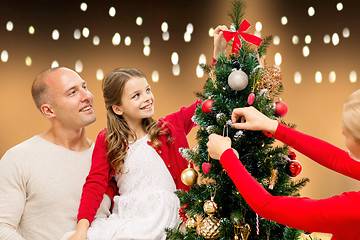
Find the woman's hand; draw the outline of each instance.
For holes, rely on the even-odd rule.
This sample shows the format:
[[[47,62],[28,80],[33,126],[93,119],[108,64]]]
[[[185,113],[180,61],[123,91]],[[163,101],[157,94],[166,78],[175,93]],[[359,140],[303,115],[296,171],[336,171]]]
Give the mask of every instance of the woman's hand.
[[[259,111],[253,107],[246,107],[244,108],[237,108],[233,110],[231,118],[232,122],[232,127],[236,128],[237,129],[252,130],[257,131],[267,131],[270,133],[275,133],[276,130],[278,125],[278,121],[269,118]],[[240,122],[237,121],[240,119]]]
[[[214,31],[214,51],[213,58],[216,59],[220,56],[221,53],[225,54],[226,47],[227,45],[226,41],[223,36],[223,31],[228,31],[228,28],[224,25],[220,25],[216,27]]]
[[[211,134],[209,137],[209,140],[207,144],[208,150],[208,152],[211,158],[219,160],[224,151],[230,148],[231,148],[231,139],[228,137],[223,137],[219,135],[215,134]]]

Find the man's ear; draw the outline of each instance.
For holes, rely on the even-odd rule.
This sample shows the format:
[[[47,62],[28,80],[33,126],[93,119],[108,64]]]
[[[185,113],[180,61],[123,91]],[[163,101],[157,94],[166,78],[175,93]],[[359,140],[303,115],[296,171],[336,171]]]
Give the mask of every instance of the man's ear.
[[[114,105],[112,105],[112,109],[114,113],[118,115],[122,115],[123,113],[123,111],[120,106]]]
[[[42,105],[41,106],[41,110],[44,116],[49,119],[55,117],[55,115],[54,110],[53,110],[51,105],[49,104],[44,104]]]

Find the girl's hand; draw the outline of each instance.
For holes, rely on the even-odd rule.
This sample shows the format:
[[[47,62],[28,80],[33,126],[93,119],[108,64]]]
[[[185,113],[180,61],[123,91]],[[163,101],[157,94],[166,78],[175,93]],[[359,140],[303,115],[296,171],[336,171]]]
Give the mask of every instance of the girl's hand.
[[[208,152],[211,158],[219,160],[224,151],[230,148],[231,148],[231,139],[228,137],[223,137],[219,135],[215,134],[211,134],[209,137],[209,140],[207,144],[208,150]]]
[[[231,118],[232,122],[233,122],[232,127],[239,129],[251,130],[258,131],[267,131],[270,133],[275,133],[276,130],[278,125],[278,121],[269,118],[259,111],[253,107],[246,107],[244,108],[237,108],[233,110]],[[240,119],[240,123],[238,123],[239,118]]]
[[[76,232],[67,240],[86,240],[87,238],[87,231],[89,227],[90,224],[88,220],[86,219],[82,219],[78,221]]]
[[[213,58],[216,59],[220,56],[221,53],[225,54],[226,46],[227,45],[226,41],[223,36],[223,31],[228,31],[228,28],[224,25],[220,25],[216,27],[214,31],[214,51]]]

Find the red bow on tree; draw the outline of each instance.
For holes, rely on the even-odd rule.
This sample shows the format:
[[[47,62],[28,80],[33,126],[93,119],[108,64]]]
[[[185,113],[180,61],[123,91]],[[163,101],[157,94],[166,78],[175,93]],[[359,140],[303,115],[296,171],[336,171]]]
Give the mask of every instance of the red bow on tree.
[[[223,35],[225,39],[227,42],[233,39],[232,51],[233,53],[237,53],[241,47],[242,46],[241,41],[239,35],[246,41],[254,44],[258,46],[259,46],[262,40],[262,39],[254,35],[253,35],[246,33],[245,33],[251,26],[245,19],[241,24],[239,29],[235,32],[227,31],[223,31]]]

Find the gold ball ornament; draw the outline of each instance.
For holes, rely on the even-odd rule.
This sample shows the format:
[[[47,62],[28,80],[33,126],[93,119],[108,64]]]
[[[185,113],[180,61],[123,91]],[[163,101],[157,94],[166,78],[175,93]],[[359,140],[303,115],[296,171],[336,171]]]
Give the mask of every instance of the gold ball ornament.
[[[212,215],[203,219],[199,226],[199,231],[202,236],[206,239],[215,239],[219,238],[220,234],[220,231],[221,223],[219,219]]]
[[[184,184],[188,186],[190,186],[194,185],[197,181],[198,174],[194,169],[189,166],[189,167],[184,170],[183,171],[181,174],[181,179]]]
[[[189,218],[186,222],[186,227],[189,229],[195,228],[197,224],[195,219],[193,218]]]
[[[209,215],[210,215],[214,214],[217,210],[217,205],[214,201],[212,197],[211,200],[208,200],[204,203],[203,208],[204,212]]]

